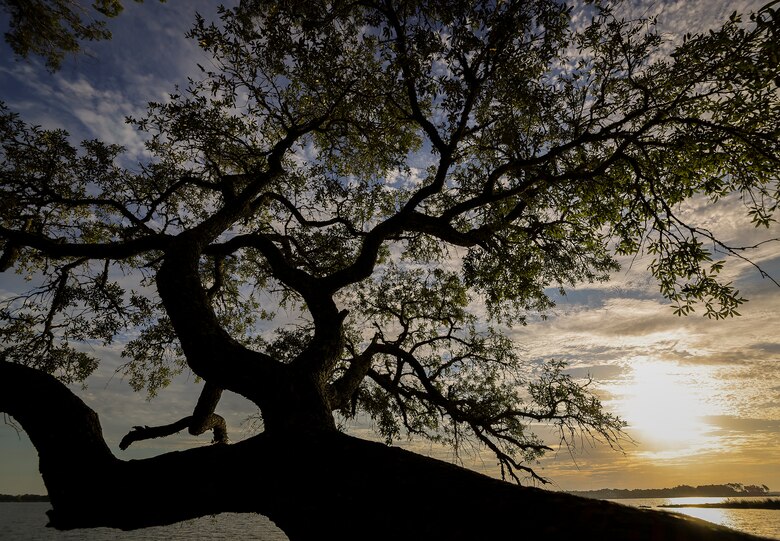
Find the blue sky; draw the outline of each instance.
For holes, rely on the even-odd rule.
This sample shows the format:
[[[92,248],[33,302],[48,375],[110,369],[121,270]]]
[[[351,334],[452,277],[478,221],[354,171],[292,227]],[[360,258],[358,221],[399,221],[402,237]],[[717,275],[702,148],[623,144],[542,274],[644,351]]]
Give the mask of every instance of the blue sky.
[[[625,262],[609,283],[579,288],[560,300],[547,321],[532,321],[528,326],[507,330],[528,359],[566,359],[575,375],[594,377],[594,386],[610,410],[626,417],[634,443],[626,442],[622,453],[601,445],[581,445],[571,454],[564,448],[538,466],[562,489],[658,487],[685,483],[698,484],[736,482],[763,483],[780,491],[780,289],[744,262],[730,258],[725,272],[749,299],[740,318],[716,323],[698,316],[676,318],[646,270],[647,259]],[[112,23],[113,41],[86,44],[87,54],[68,59],[60,72],[51,75],[37,62],[16,62],[5,44],[0,45],[0,98],[27,121],[49,128],[64,127],[77,140],[94,137],[125,146],[131,155],[142,153],[142,138],[122,120],[127,116],[142,116],[148,101],[162,100],[208,59],[183,35],[198,10],[206,19],[215,18],[216,4],[202,0],[161,4],[150,0],[141,5],[129,1],[124,14]],[[109,444],[120,457],[136,458],[209,442],[209,436],[193,437],[185,434],[137,444],[127,452],[118,451],[117,443],[132,425],[168,423],[190,414],[199,388],[191,376],[183,375],[151,402],[143,393],[134,393],[117,372],[120,345],[98,351],[104,361],[97,373],[73,390],[99,413]],[[749,11],[764,3],[753,1],[700,0],[671,2],[626,2],[626,13],[659,13],[661,28],[672,36],[710,26],[734,10]],[[37,472],[36,454],[29,441],[10,426],[0,424],[0,493],[41,493],[46,491]],[[733,244],[750,245],[769,237],[780,237],[780,228],[756,233],[749,225],[737,200],[726,200],[716,205],[693,201],[684,210],[697,224],[709,227]],[[218,408],[227,419],[233,441],[251,434],[246,418],[255,412],[253,405],[228,392]],[[752,253],[751,258],[776,278],[780,277],[780,244],[770,242]],[[465,465],[496,475],[493,459],[477,450],[460,457]],[[400,442],[404,446],[445,459],[453,459],[451,451],[413,442]],[[0,298],[22,286],[18,275],[0,275]],[[356,423],[349,430],[372,438],[370,426]]]

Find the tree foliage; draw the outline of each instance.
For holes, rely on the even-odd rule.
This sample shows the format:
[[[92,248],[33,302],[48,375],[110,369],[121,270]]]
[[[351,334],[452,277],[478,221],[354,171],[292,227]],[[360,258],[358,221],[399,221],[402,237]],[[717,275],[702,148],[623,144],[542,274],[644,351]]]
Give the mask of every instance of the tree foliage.
[[[111,33],[106,26],[107,18],[117,17],[124,9],[120,0],[95,0],[88,8],[71,0],[0,0],[0,7],[6,11],[9,17],[9,30],[5,35],[5,39],[19,59],[40,56],[50,71],[55,71],[59,69],[66,54],[81,52],[81,41],[90,41],[110,39]],[[133,0],[140,3],[144,0]]]
[[[736,13],[719,30],[688,36],[671,51],[650,20],[621,20],[608,2],[589,2],[575,8],[550,0],[491,2],[242,2],[234,9],[221,9],[219,25],[198,19],[190,34],[214,59],[190,85],[131,122],[147,136],[148,161],[129,167],[120,147],[95,140],[74,147],[64,132],[29,126],[5,107],[0,116],[2,270],[14,268],[38,284],[31,291],[3,301],[2,357],[72,380],[83,380],[97,365],[82,345],[130,335],[123,352],[132,386],[155,393],[186,367],[215,387],[239,392],[259,405],[267,431],[334,428],[333,411],[345,419],[367,414],[388,441],[408,434],[454,445],[475,442],[492,450],[506,473],[536,476],[531,465],[550,448],[532,430],[539,423],[553,423],[567,442],[580,431],[615,445],[623,425],[560,361],[539,365],[522,357],[505,330],[553,307],[550,292],[608,278],[618,267],[616,255],[653,254],[650,270],[680,315],[702,303],[709,318],[734,316],[743,300],[733,285],[718,279],[723,263],[714,252],[743,254],[685,218],[681,206],[693,198],[739,198],[756,227],[772,223],[780,198],[780,105],[778,101],[777,16],[771,4],[744,22]],[[282,314],[301,314],[296,324],[285,324]]]

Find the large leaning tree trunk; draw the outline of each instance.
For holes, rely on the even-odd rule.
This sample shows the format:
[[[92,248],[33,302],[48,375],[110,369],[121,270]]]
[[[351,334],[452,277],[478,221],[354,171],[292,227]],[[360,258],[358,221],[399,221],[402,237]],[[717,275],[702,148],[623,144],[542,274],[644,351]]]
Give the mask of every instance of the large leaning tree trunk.
[[[615,540],[739,541],[757,538],[682,515],[640,509],[507,483],[457,466],[377,443],[360,440],[335,431],[302,432],[280,435],[262,434],[241,442],[175,452],[148,459],[124,461],[115,458],[104,443],[97,415],[57,380],[39,371],[0,361],[0,410],[7,411],[19,421],[39,451],[41,472],[51,498],[50,525],[60,529],[99,527],[138,529],[223,512],[257,512],[269,517],[294,541],[329,539],[360,540],[588,539]]]

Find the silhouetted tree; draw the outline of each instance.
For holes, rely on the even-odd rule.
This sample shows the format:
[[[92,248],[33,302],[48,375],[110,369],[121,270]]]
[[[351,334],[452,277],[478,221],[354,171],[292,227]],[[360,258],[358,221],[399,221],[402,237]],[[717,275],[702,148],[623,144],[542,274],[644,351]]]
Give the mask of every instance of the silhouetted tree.
[[[112,34],[106,27],[106,19],[118,16],[123,10],[123,4],[118,0],[96,0],[87,7],[74,0],[0,0],[0,8],[5,10],[9,17],[9,30],[4,37],[18,58],[28,58],[32,56],[41,56],[50,72],[58,70],[66,54],[81,52],[81,41],[90,41],[110,39]],[[133,0],[140,3],[144,0]]]
[[[769,225],[778,205],[780,107],[777,100],[776,16],[770,5],[744,23],[736,14],[717,31],[688,36],[671,51],[648,20],[620,20],[605,2],[590,2],[576,10],[551,0],[485,2],[242,2],[236,9],[221,9],[219,25],[198,19],[190,35],[213,57],[212,66],[184,90],[132,122],[148,136],[148,161],[129,167],[122,148],[94,140],[74,148],[65,133],[29,126],[5,108],[1,113],[2,189],[0,200],[2,267],[30,275],[37,287],[3,303],[0,408],[18,419],[38,450],[57,528],[109,525],[131,529],[221,511],[259,511],[272,517],[292,538],[362,538],[371,527],[370,538],[488,538],[513,529],[513,517],[530,513],[518,529],[529,535],[559,535],[608,526],[614,537],[676,532],[681,520],[665,521],[664,531],[635,526],[663,515],[631,514],[629,524],[610,518],[614,507],[491,480],[466,470],[338,433],[335,417],[369,416],[388,441],[407,434],[459,447],[465,439],[489,448],[507,476],[541,479],[532,466],[549,448],[531,429],[538,423],[555,424],[565,442],[580,433],[615,445],[624,425],[557,361],[540,367],[523,360],[503,330],[553,306],[548,291],[606,278],[617,268],[616,255],[653,253],[650,270],[682,316],[700,301],[708,318],[731,317],[743,300],[731,284],[720,282],[711,247],[742,257],[742,248],[729,246],[679,214],[681,202],[739,195],[756,226]],[[100,363],[80,345],[95,340],[107,343],[129,331],[124,371],[133,387],[154,394],[185,368],[205,381],[192,415],[163,427],[135,426],[120,446],[182,430],[214,432],[215,446],[122,463],[105,446],[95,414],[57,381],[83,381]],[[244,396],[259,406],[265,431],[232,446],[216,407],[225,388]],[[280,306],[301,321],[265,332]],[[536,520],[552,509],[566,509],[570,520]]]

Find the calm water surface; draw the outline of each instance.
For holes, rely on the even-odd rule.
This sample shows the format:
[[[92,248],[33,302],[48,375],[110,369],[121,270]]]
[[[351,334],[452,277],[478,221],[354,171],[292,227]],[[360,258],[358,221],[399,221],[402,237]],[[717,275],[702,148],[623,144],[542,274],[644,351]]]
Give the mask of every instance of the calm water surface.
[[[215,516],[186,521],[169,526],[148,528],[128,532],[106,528],[100,528],[85,530],[59,531],[44,527],[47,522],[45,512],[52,507],[47,503],[8,503],[0,502],[0,541],[115,541],[146,541],[232,540],[287,541],[288,537],[267,518],[261,515],[226,513]]]
[[[780,510],[756,509],[687,508],[660,508],[658,510],[682,513],[737,530],[774,539],[780,539]],[[681,498],[617,499],[612,501],[626,505],[656,508],[661,505],[672,504],[672,505],[689,504],[718,503],[727,500],[765,500],[765,497],[722,498],[718,497],[697,497],[693,498]]]

